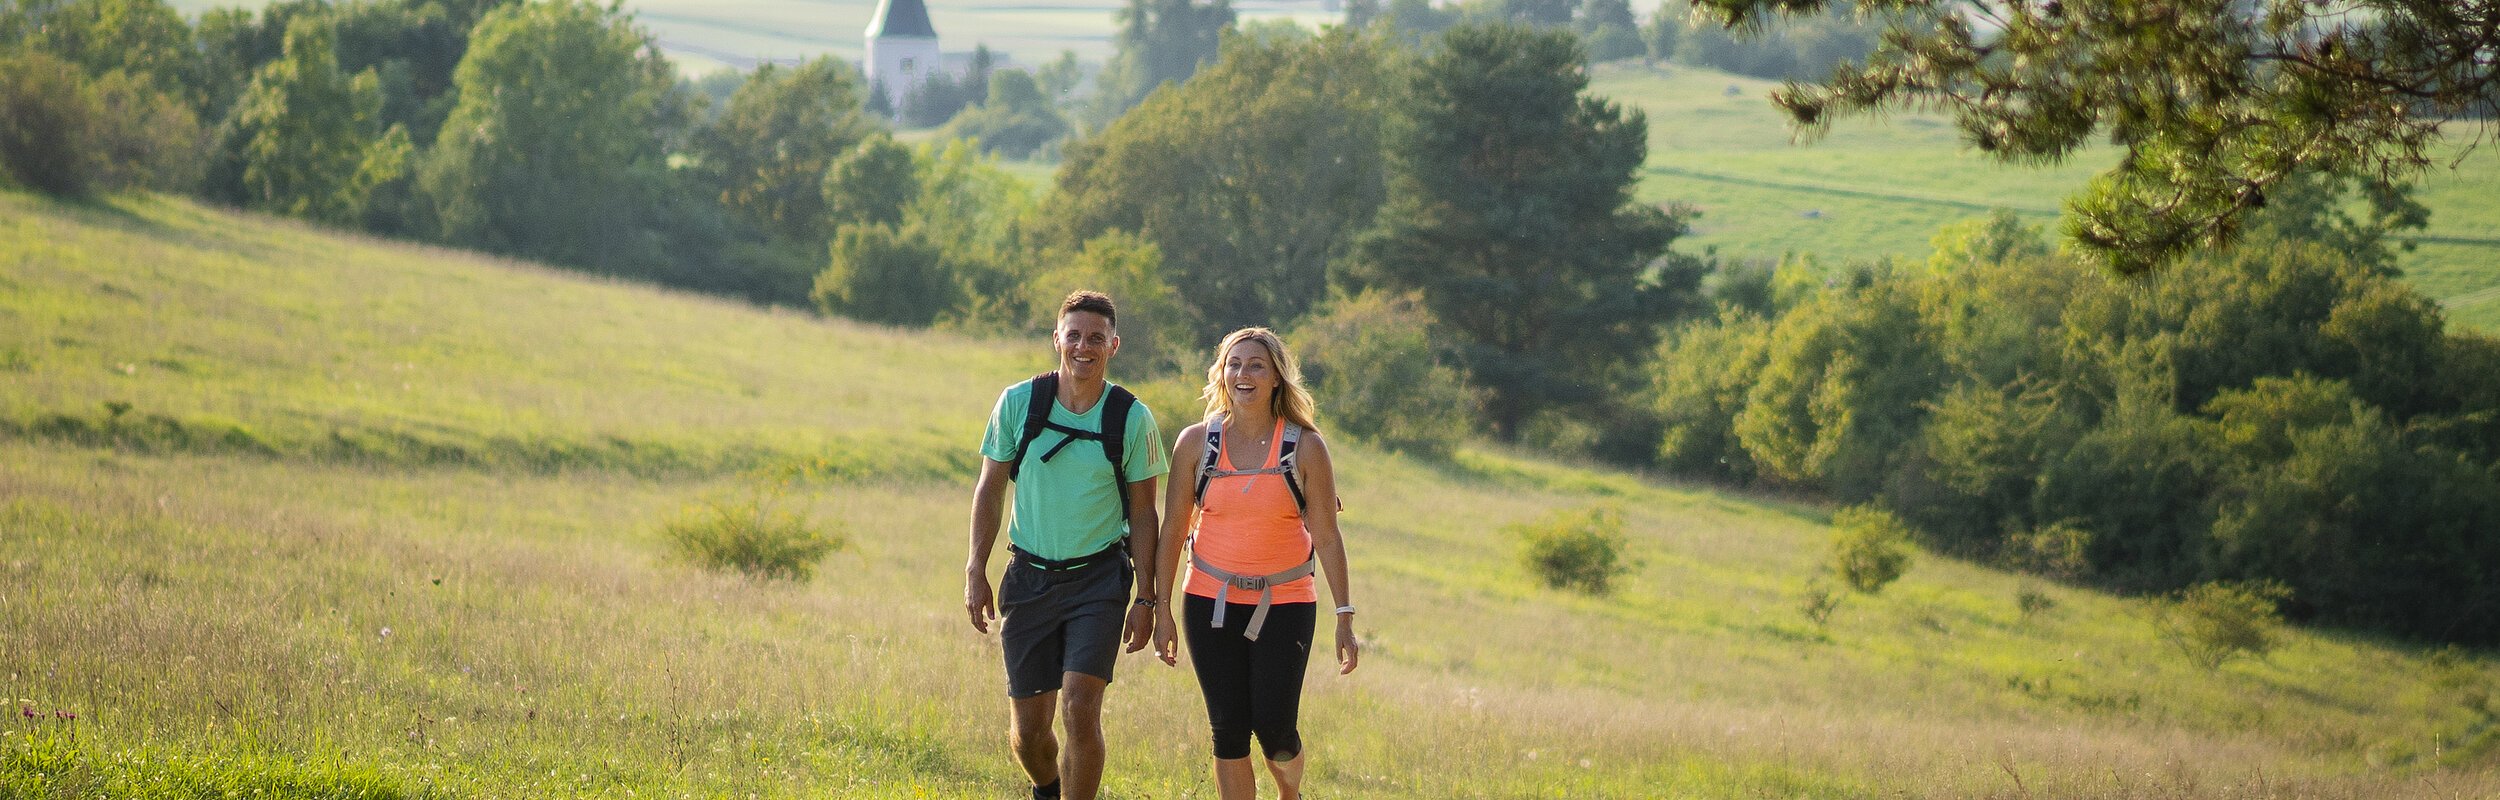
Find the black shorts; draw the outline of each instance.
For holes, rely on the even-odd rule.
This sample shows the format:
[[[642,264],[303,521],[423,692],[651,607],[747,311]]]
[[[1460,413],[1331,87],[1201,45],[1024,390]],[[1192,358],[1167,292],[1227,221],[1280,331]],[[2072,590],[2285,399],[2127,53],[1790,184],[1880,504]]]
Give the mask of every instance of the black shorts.
[[[1069,571],[1049,571],[1011,561],[999,588],[999,609],[1003,618],[1000,632],[1007,670],[1010,697],[1021,699],[1061,689],[1066,672],[1084,673],[1111,682],[1129,603],[1133,574],[1124,557]]]

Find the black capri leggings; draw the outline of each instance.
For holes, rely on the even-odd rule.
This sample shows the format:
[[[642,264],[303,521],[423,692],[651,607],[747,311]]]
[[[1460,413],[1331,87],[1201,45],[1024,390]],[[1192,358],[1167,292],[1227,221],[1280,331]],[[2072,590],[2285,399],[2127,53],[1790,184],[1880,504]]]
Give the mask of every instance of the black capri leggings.
[[[1224,628],[1209,627],[1216,601],[1202,596],[1186,594],[1181,624],[1209,713],[1215,758],[1225,759],[1247,758],[1254,733],[1269,761],[1289,761],[1303,750],[1298,731],[1299,701],[1316,619],[1316,602],[1272,603],[1259,640],[1253,641],[1242,636],[1256,604],[1228,603]]]

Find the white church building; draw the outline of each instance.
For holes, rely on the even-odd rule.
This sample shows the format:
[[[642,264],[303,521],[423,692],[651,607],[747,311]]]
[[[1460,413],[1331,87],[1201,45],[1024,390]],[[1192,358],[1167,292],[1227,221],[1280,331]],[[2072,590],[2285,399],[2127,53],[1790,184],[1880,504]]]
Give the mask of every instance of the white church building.
[[[944,67],[937,35],[923,0],[881,0],[865,32],[866,46],[863,68],[869,87],[883,86],[888,104],[898,108],[905,95]]]

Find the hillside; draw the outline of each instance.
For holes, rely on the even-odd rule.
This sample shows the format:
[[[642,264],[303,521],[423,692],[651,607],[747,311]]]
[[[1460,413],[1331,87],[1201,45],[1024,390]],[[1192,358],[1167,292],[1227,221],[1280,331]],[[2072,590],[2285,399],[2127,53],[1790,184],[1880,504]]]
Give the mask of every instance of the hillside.
[[[958,579],[974,439],[998,387],[1048,365],[1043,343],[887,331],[428,248],[354,238],[155,196],[76,207],[0,192],[0,675],[19,712],[0,724],[0,796],[525,796],[1004,797],[1020,785],[1006,752],[996,641],[964,626]],[[2317,632],[2297,633],[2266,658],[2200,670],[2156,634],[2140,601],[2044,584],[1928,554],[1883,595],[1853,597],[1822,627],[1796,610],[1826,537],[1823,510],[1477,449],[1435,464],[1349,445],[1339,456],[1366,660],[1349,678],[1315,664],[1305,714],[1315,794],[1332,797],[2194,797],[2447,798],[2500,796],[2499,659]],[[786,501],[850,541],[805,585],[707,574],[668,555],[659,527],[694,503],[747,500],[770,473],[799,476]],[[1189,673],[1130,657],[1110,701],[1110,798],[1207,797],[1203,716]],[[1622,510],[1640,567],[1606,598],[1546,590],[1519,570],[1503,526],[1594,504]],[[2027,588],[2052,604],[2027,616],[2015,600]]]
[[[1690,202],[1705,213],[1679,248],[1698,253],[1707,247],[1735,257],[1775,259],[1790,253],[1815,253],[1826,265],[1887,255],[1914,260],[1925,258],[1938,227],[2007,207],[2054,233],[2063,199],[2116,159],[2115,150],[2089,151],[2053,168],[1999,164],[1963,147],[1949,119],[1927,113],[1844,119],[1825,138],[1799,145],[1767,96],[1779,82],[1679,66],[1645,67],[1630,62],[1600,66],[1593,75],[1591,92],[1646,112],[1650,130],[1650,159],[1639,197],[1650,202]],[[2407,276],[2424,294],[2442,302],[2459,325],[2500,329],[2500,202],[2500,154],[2465,146],[2485,134],[2459,125],[2419,186],[2418,199],[2433,211],[2417,250],[2398,259]]]

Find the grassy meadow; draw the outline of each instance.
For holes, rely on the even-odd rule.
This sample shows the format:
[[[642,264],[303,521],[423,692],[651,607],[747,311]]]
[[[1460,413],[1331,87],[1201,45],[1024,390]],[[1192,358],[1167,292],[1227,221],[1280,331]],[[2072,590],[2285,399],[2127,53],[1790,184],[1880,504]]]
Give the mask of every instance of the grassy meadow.
[[[436,249],[386,243],[153,196],[74,206],[0,192],[0,698],[0,797],[275,796],[1012,797],[1022,782],[1003,745],[1006,713],[996,639],[971,632],[959,607],[965,512],[980,421],[1001,386],[1048,365],[1045,344],[877,329]],[[2327,632],[2298,632],[2267,657],[2202,671],[2157,636],[2143,602],[2034,581],[1928,554],[1883,595],[1853,597],[1822,627],[1797,610],[1827,534],[1826,510],[1477,448],[1429,463],[1350,444],[1340,454],[1365,661],[1351,677],[1316,659],[1305,706],[1313,796],[1357,798],[2480,798],[2500,795],[2500,723],[2488,701],[2500,659]],[[1189,671],[1130,656],[1110,700],[1108,798],[1209,797],[1204,720]],[[706,573],[671,554],[659,530],[692,505],[744,501],[769,484],[846,544],[805,584]],[[1622,510],[1639,567],[1604,598],[1548,590],[1525,575],[1502,526],[1597,504]],[[2027,616],[2015,599],[2028,588],[2054,604]]]

